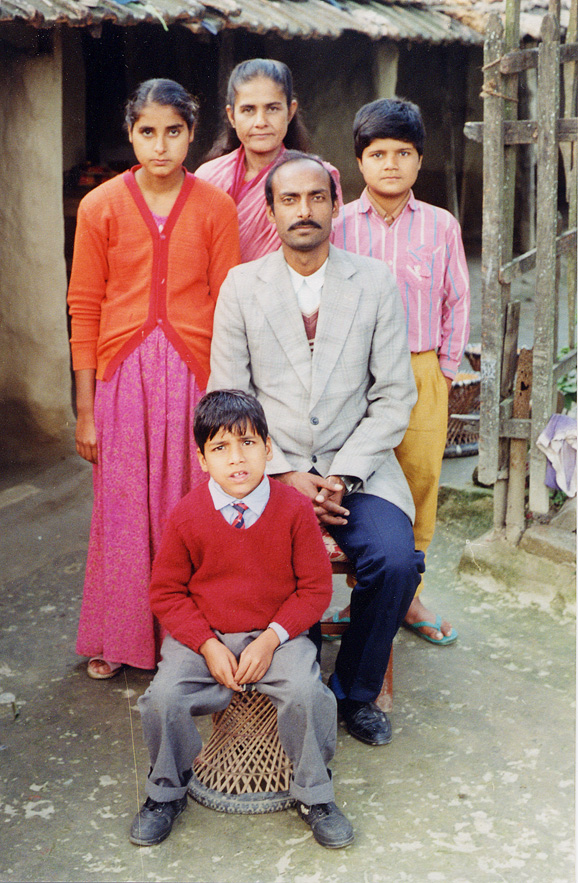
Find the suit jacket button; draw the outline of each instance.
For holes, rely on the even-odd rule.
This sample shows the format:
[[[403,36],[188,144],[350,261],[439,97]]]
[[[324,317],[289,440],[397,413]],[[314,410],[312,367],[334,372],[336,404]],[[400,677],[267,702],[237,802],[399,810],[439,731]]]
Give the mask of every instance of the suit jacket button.
[[[317,458],[316,455],[312,455],[311,459],[313,463],[315,463],[317,462]]]
[[[310,419],[311,424],[315,425],[315,426],[319,424],[319,418],[318,418],[314,416]]]

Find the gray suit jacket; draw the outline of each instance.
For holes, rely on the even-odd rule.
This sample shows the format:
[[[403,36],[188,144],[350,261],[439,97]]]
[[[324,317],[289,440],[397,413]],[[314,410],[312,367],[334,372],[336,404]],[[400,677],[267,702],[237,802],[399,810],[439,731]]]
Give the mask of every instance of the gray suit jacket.
[[[404,436],[417,395],[411,366],[402,303],[393,277],[383,262],[331,247],[319,311],[314,351],[311,356],[302,318],[282,250],[232,269],[224,282],[216,306],[211,354],[211,374],[208,389],[235,388],[254,393],[264,406],[275,454],[267,469],[270,474],[315,469],[322,475],[351,475],[363,480],[362,490],[393,502],[413,520],[415,511],[409,488],[393,451]]]

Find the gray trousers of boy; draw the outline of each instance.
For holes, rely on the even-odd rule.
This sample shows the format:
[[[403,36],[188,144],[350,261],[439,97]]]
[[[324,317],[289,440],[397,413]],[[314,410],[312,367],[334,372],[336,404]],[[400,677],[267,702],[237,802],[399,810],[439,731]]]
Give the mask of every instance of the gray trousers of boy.
[[[145,792],[155,801],[168,802],[185,796],[193,762],[201,750],[202,742],[192,716],[208,714],[226,709],[234,692],[215,681],[208,669],[204,657],[167,635],[160,650],[162,656],[155,678],[138,702],[145,741],[149,750],[151,766]],[[277,710],[280,741],[293,764],[293,775],[290,787],[291,796],[308,805],[334,801],[334,791],[327,765],[335,753],[337,722],[336,701],[332,692],[322,683],[314,645],[307,636],[301,635],[277,647],[267,674],[256,684],[257,689],[269,697]],[[260,634],[260,630],[247,633],[216,634],[238,659],[243,649]]]

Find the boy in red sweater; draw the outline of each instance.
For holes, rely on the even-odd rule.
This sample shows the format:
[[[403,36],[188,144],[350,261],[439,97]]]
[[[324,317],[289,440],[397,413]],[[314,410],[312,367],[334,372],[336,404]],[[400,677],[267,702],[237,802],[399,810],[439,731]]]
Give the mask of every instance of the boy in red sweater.
[[[290,789],[300,815],[310,826],[317,842],[329,848],[341,848],[353,842],[352,826],[334,803],[333,786],[327,764],[334,755],[336,739],[336,699],[322,682],[314,645],[306,631],[319,620],[332,599],[331,570],[311,502],[293,489],[265,476],[265,467],[273,452],[263,409],[255,397],[236,390],[219,390],[206,395],[195,409],[194,432],[200,466],[210,477],[208,483],[194,489],[180,502],[170,516],[153,566],[150,593],[151,609],[167,632],[156,677],[138,703],[151,762],[146,788],[148,798],[131,825],[130,841],[139,846],[157,845],[169,835],[175,818],[185,810],[193,762],[201,748],[201,740],[192,716],[224,710],[235,693],[254,683],[277,707],[279,738],[294,766]]]

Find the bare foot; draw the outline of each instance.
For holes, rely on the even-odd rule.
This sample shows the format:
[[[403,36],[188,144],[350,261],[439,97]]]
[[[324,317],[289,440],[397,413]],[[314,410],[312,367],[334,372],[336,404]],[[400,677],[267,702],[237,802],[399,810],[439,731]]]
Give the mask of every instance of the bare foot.
[[[419,596],[414,598],[409,608],[404,621],[408,625],[412,625],[418,622],[425,621],[435,623],[436,619],[436,615],[427,608],[426,609]],[[441,641],[445,635],[448,637],[452,634],[452,627],[450,623],[443,619],[441,625],[441,630],[424,626],[420,627],[419,631],[436,641]]]

